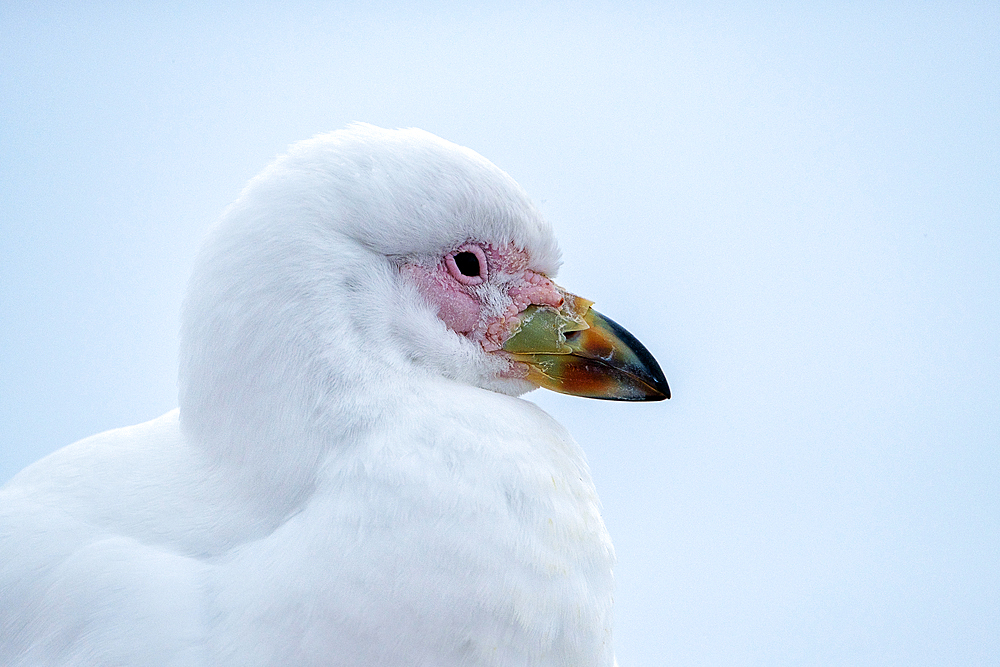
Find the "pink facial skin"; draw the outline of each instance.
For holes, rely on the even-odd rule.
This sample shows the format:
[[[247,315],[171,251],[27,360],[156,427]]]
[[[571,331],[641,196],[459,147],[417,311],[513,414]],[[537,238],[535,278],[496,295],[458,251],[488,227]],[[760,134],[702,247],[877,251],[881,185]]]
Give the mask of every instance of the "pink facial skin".
[[[411,275],[420,290],[437,308],[439,317],[452,330],[480,343],[486,352],[499,351],[517,326],[520,313],[530,305],[562,306],[563,297],[559,289],[546,276],[526,268],[530,260],[524,251],[508,246],[497,249],[485,244],[466,243],[444,256],[436,265],[429,267],[417,264],[406,264],[401,268]],[[479,273],[468,275],[476,266],[473,256],[478,262]],[[463,253],[472,254],[457,257]]]

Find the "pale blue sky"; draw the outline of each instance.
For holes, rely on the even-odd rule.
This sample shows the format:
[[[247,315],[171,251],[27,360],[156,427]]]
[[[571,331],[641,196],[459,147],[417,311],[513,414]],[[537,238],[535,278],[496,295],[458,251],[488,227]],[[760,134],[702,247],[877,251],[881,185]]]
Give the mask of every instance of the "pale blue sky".
[[[547,3],[486,10],[446,4],[330,6],[320,2],[151,6],[0,2],[0,482],[45,453],[95,432],[152,418],[175,406],[177,315],[191,260],[203,231],[253,174],[291,142],[359,120],[386,126],[418,126],[477,150],[517,178],[556,226],[566,260],[558,281],[634,332],[662,362],[676,396],[666,404],[622,405],[537,393],[530,396],[569,426],[588,453],[619,555],[616,642],[621,665],[983,665],[1000,663],[1000,10],[995,3],[826,3],[808,10],[794,4]]]

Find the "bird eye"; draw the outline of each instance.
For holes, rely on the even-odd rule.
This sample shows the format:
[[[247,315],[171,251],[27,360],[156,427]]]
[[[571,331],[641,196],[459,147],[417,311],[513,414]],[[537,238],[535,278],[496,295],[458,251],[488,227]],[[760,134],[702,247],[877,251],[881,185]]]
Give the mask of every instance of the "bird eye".
[[[452,276],[459,282],[466,285],[476,285],[485,281],[487,276],[487,258],[482,248],[477,245],[470,244],[460,247],[457,251],[450,253],[446,256],[446,265]]]
[[[458,253],[454,257],[455,263],[459,271],[462,275],[470,277],[479,276],[480,272],[480,263],[478,258],[471,252],[467,251]]]

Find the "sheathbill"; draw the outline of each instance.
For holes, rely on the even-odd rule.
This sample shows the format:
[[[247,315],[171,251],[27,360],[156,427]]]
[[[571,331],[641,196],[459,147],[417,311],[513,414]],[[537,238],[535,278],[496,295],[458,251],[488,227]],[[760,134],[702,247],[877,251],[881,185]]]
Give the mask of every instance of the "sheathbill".
[[[150,422],[101,433],[63,448],[22,471],[0,491],[0,665],[13,666],[83,665],[176,666],[612,666],[612,573],[614,554],[583,453],[562,425],[519,395],[538,387],[587,397],[639,401],[669,398],[669,387],[655,360],[631,334],[553,282],[560,254],[551,229],[513,179],[480,155],[419,130],[386,130],[360,124],[297,144],[251,181],[212,229],[196,261],[182,315],[178,408]]]

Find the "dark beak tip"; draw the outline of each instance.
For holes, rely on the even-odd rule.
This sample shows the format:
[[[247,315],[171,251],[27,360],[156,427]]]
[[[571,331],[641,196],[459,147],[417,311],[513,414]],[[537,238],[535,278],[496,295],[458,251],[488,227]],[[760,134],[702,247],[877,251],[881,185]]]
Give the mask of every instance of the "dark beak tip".
[[[671,398],[671,390],[669,386],[668,382],[660,370],[659,377],[655,388],[662,394],[662,400],[667,400]]]
[[[671,390],[666,380],[662,376],[650,385],[650,391],[644,400],[652,402],[656,402],[671,399]]]
[[[642,344],[633,338],[634,347],[632,348],[641,361],[642,367],[636,370],[636,376],[649,389],[645,400],[652,401],[669,400],[672,396],[669,384],[661,368],[655,359]]]

